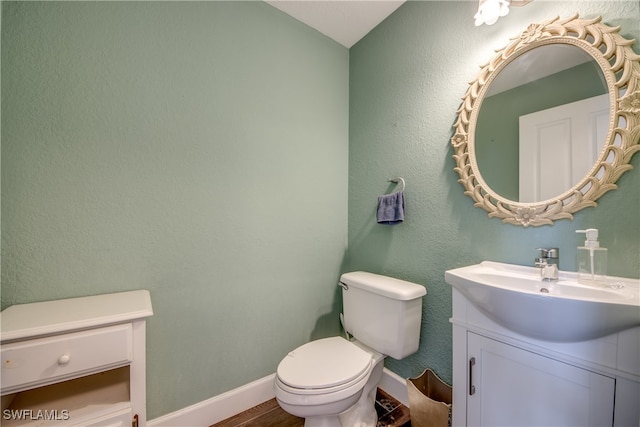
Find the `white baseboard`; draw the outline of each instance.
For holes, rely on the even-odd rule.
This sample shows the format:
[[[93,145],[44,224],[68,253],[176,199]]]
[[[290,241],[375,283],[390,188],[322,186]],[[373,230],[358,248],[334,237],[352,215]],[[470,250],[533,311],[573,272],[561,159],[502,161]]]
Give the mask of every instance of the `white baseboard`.
[[[407,389],[406,380],[390,370],[384,367],[382,378],[378,386],[383,390],[407,407],[409,406],[408,392]]]
[[[275,373],[255,381],[193,405],[151,420],[146,424],[150,427],[206,427],[233,416],[275,397],[273,389]],[[379,387],[408,407],[408,400],[406,384],[406,380],[384,367]]]
[[[275,373],[193,405],[149,421],[147,425],[151,427],[194,427],[199,426],[206,427],[238,414],[259,404],[274,398],[273,384]]]

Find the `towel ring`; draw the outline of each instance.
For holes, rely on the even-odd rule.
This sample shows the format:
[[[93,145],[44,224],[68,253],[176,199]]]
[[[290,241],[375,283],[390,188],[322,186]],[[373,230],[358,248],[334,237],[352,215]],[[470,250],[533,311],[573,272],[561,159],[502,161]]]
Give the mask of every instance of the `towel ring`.
[[[404,191],[406,184],[404,178],[400,177],[396,177],[398,178],[392,178],[388,180],[388,182],[399,183],[401,184],[401,187],[399,191]]]

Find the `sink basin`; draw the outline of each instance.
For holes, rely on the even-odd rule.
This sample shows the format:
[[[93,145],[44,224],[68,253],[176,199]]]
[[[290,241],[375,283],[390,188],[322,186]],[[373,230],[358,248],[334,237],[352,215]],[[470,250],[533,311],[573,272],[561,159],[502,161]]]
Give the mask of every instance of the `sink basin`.
[[[609,285],[585,285],[578,283],[576,273],[560,271],[558,281],[542,281],[539,268],[485,261],[479,264],[445,271],[445,281],[459,291],[478,309],[498,324],[519,334],[536,339],[558,342],[574,342],[592,340],[640,325],[640,279],[609,277]]]

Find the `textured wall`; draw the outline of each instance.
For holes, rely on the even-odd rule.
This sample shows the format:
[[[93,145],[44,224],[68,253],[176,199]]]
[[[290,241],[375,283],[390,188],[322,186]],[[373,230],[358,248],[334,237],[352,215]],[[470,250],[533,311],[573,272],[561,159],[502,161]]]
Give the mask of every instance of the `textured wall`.
[[[151,291],[155,314],[148,322],[148,412],[150,419],[195,403],[274,372],[284,353],[310,339],[338,331],[336,284],[343,263],[347,236],[348,98],[348,50],[263,2],[2,2],[2,305],[144,288]]]
[[[420,350],[416,354],[400,362],[388,360],[387,365],[403,376],[415,375],[431,366],[447,380],[451,379],[451,290],[444,280],[444,271],[488,259],[531,266],[539,246],[556,246],[560,248],[560,267],[566,270],[575,270],[576,247],[582,242],[573,230],[589,227],[600,228],[602,245],[609,248],[609,273],[640,278],[640,154],[633,159],[634,170],[621,177],[618,190],[601,197],[599,207],[580,211],[572,221],[562,220],[551,226],[525,228],[502,224],[500,220],[487,218],[486,211],[473,207],[473,200],[463,194],[463,188],[457,182],[450,140],[457,110],[470,82],[495,51],[531,24],[556,16],[568,17],[577,12],[583,17],[604,16],[604,23],[621,26],[625,37],[640,39],[640,6],[637,1],[589,2],[535,1],[523,8],[512,8],[511,13],[492,26],[474,27],[473,21],[478,2],[444,1],[417,1],[406,3],[350,50],[349,268],[389,274],[427,286]],[[406,222],[392,227],[375,224],[376,196],[391,189],[386,179],[402,175],[407,181]]]

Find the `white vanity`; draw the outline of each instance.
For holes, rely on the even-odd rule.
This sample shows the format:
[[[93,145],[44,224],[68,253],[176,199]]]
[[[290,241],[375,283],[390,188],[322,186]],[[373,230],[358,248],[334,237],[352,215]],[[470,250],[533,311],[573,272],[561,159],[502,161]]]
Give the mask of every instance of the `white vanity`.
[[[0,314],[1,326],[0,336],[2,363],[1,391],[2,397],[2,426],[8,426],[135,426],[146,426],[146,385],[145,338],[146,318],[153,314],[149,292],[145,290],[134,291],[10,306]]]
[[[618,290],[604,290],[599,300],[585,288],[585,295],[578,295],[583,291],[572,282],[572,273],[562,273],[558,283],[539,280],[537,269],[496,263],[483,263],[475,266],[447,271],[445,280],[452,285],[453,299],[453,426],[606,426],[627,427],[640,425],[640,326],[640,292],[638,280],[620,279],[625,288]],[[603,322],[595,323],[588,318],[600,316],[598,305],[613,304],[613,310],[605,313],[608,318],[628,310],[628,315],[612,319],[614,333],[604,329],[596,330]],[[570,340],[563,333],[564,329],[584,336],[578,341]],[[465,282],[478,282],[480,286],[466,286]],[[567,288],[576,294],[567,297]],[[515,318],[516,322],[510,323],[508,318]],[[551,340],[542,337],[548,333]],[[520,284],[527,289],[517,289]]]

